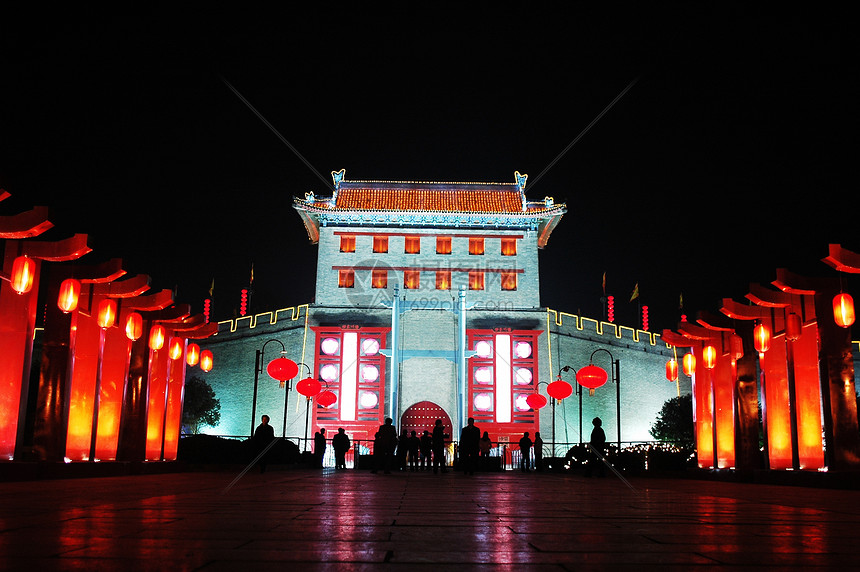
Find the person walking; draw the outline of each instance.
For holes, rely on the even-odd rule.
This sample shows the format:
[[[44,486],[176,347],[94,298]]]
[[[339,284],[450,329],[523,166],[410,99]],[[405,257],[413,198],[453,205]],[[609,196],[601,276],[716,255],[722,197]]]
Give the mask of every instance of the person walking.
[[[420,452],[420,470],[431,470],[432,452],[432,438],[428,430],[424,430],[420,440],[419,450]]]
[[[345,457],[351,445],[350,440],[343,427],[340,427],[337,434],[332,439],[332,444],[335,455],[335,469],[346,469],[345,462]]]
[[[257,427],[252,438],[253,449],[255,457],[260,456],[258,463],[260,469],[260,473],[265,473],[268,462],[268,453],[267,448],[274,439],[274,429],[269,423],[270,419],[268,415],[261,415],[261,423]]]
[[[606,437],[602,425],[602,421],[599,417],[595,417],[592,422],[594,427],[591,433],[589,445],[589,453],[585,473],[585,477],[591,477],[595,467],[597,467],[599,477],[605,477],[605,470],[603,458],[605,454]]]
[[[478,456],[480,448],[480,438],[481,434],[479,429],[475,424],[474,418],[469,417],[466,427],[462,427],[459,446],[460,460],[464,474],[473,475],[475,467],[478,461]]]
[[[445,460],[445,438],[444,427],[441,419],[436,419],[432,434],[433,466],[433,471],[436,475],[441,467],[441,473],[446,473],[447,471]]]
[[[521,455],[520,467],[523,472],[529,472],[530,451],[532,446],[532,441],[529,436],[529,432],[525,432],[519,442],[519,446]]]
[[[316,468],[322,469],[327,445],[325,433],[325,428],[321,428],[320,431],[316,432],[314,438],[314,463]]]
[[[408,452],[408,460],[411,472],[417,471],[419,454],[420,448],[420,440],[415,430],[412,430],[407,444]]]
[[[542,455],[543,457],[543,441],[540,435],[540,432],[536,432],[533,446],[534,448],[534,459],[535,469],[539,472],[543,470]]]
[[[379,428],[378,435],[378,444],[380,456],[378,460],[385,474],[390,474],[396,448],[398,441],[398,437],[391,418],[386,418],[384,424]]]
[[[479,466],[483,470],[490,470],[490,452],[492,448],[492,442],[486,430],[482,436],[479,444],[480,452]]]

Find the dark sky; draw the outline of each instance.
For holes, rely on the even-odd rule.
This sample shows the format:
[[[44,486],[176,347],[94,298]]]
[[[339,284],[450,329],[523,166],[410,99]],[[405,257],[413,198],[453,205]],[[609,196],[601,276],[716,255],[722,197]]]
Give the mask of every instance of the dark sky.
[[[307,191],[325,194],[330,171],[345,168],[348,179],[471,181],[512,181],[515,169],[530,175],[526,193],[532,201],[551,195],[569,209],[541,256],[542,304],[599,318],[603,272],[621,324],[636,325],[638,305],[627,303],[635,284],[651,310],[651,330],[675,326],[681,293],[687,314],[717,310],[720,297],[742,298],[750,282],[770,283],[778,266],[813,275],[833,275],[821,261],[832,241],[860,251],[857,230],[858,45],[852,20],[841,14],[754,12],[740,8],[712,14],[619,7],[612,12],[432,13],[334,11],[180,16],[173,14],[57,17],[55,23],[3,17],[0,104],[0,185],[14,196],[0,204],[0,216],[44,204],[54,209],[52,239],[78,232],[89,233],[94,252],[82,260],[93,263],[121,256],[130,274],[150,274],[154,290],[178,287],[178,298],[198,311],[214,277],[217,319],[231,316],[254,263],[254,311],[274,309],[312,301],[316,254],[290,202]],[[300,159],[223,81],[227,80],[304,159]],[[566,153],[562,153],[628,85],[630,89]]]

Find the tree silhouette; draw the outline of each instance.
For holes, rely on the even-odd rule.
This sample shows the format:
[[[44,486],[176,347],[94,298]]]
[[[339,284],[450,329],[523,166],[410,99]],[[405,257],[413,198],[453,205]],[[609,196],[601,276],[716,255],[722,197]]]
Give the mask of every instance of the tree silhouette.
[[[651,427],[650,432],[655,439],[674,443],[679,446],[692,447],[694,443],[694,432],[692,396],[688,394],[669,399],[665,402]]]
[[[215,393],[211,386],[203,379],[196,377],[192,377],[186,380],[182,418],[182,423],[191,434],[198,434],[202,426],[216,426],[220,420],[220,400],[215,397]]]

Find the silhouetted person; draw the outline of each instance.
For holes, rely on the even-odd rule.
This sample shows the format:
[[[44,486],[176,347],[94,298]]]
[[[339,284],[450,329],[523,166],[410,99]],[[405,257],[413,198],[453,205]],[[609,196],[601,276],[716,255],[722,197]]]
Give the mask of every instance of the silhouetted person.
[[[523,472],[529,472],[530,450],[532,446],[532,442],[527,431],[519,441],[519,446],[521,454],[521,458],[520,467]]]
[[[415,471],[418,466],[418,462],[420,447],[420,440],[414,429],[408,439],[408,452],[410,471]]]
[[[535,469],[538,471],[542,471],[543,467],[542,465],[543,441],[540,436],[540,432],[536,432],[534,442],[534,459]]]
[[[432,456],[432,438],[428,430],[424,430],[422,435],[420,438],[420,444],[419,448],[420,452],[420,466],[421,470],[428,470],[431,468]]]
[[[397,434],[391,418],[386,418],[384,424],[379,428],[377,440],[379,449],[379,456],[378,460],[383,469],[386,474],[390,473],[398,440]]]
[[[345,434],[345,429],[341,427],[332,439],[332,444],[335,456],[335,469],[346,469],[345,462],[345,457],[351,445],[350,438]]]
[[[383,452],[380,443],[379,431],[374,434],[373,446],[372,459],[372,468],[371,472],[375,474],[377,471],[378,467],[382,465],[382,458]]]
[[[433,466],[433,470],[434,474],[437,474],[440,468],[443,473],[447,472],[445,460],[445,439],[444,428],[441,419],[437,419],[434,426],[432,434]]]
[[[323,464],[326,446],[325,428],[321,428],[319,432],[315,433],[314,440],[314,452],[315,464],[317,468],[322,468]]]
[[[586,465],[585,476],[590,478],[595,466],[598,468],[598,476],[605,477],[605,469],[602,456],[603,457],[605,453],[606,438],[605,433],[602,428],[602,421],[599,417],[595,417],[592,422],[594,428],[591,433],[588,461]]]
[[[398,439],[395,459],[396,463],[396,470],[405,470],[406,466],[408,450],[408,436],[405,430],[401,434]]]
[[[262,415],[260,424],[255,430],[252,440],[254,456],[260,455],[274,439],[274,429],[269,423],[270,419],[268,415]],[[268,452],[262,455],[258,461],[261,473],[265,472],[268,460]]]
[[[466,426],[462,428],[461,432],[459,448],[460,456],[460,460],[464,474],[474,474],[474,469],[477,464],[480,447],[480,440],[481,434],[479,429],[475,424],[474,418],[469,417]]]

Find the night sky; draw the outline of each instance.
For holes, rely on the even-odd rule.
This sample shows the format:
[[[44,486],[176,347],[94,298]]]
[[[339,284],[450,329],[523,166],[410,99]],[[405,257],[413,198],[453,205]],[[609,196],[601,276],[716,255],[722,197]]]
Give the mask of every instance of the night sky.
[[[198,312],[214,278],[216,319],[231,318],[254,265],[253,311],[260,312],[313,301],[316,252],[291,204],[293,196],[330,194],[330,171],[345,168],[347,180],[513,181],[515,169],[530,176],[526,189],[530,201],[552,196],[569,208],[541,255],[542,303],[554,309],[600,318],[603,273],[621,325],[637,325],[638,304],[626,302],[638,282],[641,303],[650,306],[651,329],[673,328],[681,313],[715,312],[722,297],[742,298],[750,282],[770,283],[778,266],[809,275],[836,275],[820,261],[832,241],[859,252],[857,193],[859,50],[851,20],[842,14],[758,13],[739,8],[715,14],[618,7],[615,12],[519,13],[302,11],[254,16],[152,15],[56,18],[56,23],[3,17],[0,99],[0,185],[14,196],[0,204],[0,216],[42,205],[51,206],[56,227],[42,238],[53,239],[88,232],[94,250],[82,263],[121,257],[129,273],[151,275],[153,291],[177,288],[177,299]],[[257,110],[255,115],[229,85]]]

